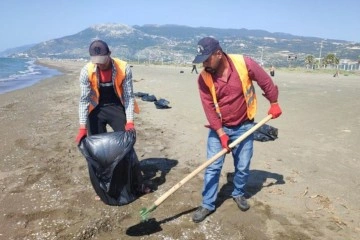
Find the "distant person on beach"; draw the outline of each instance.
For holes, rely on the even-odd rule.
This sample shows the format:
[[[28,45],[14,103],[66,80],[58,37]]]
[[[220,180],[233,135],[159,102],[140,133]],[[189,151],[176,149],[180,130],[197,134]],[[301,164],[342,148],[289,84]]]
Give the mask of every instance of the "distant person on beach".
[[[197,75],[198,73],[197,69],[196,64],[194,64],[192,69],[191,72],[192,74],[194,70],[195,71]]]
[[[270,74],[273,78],[275,75],[275,67],[272,65],[270,68]]]
[[[254,90],[253,81],[263,90],[265,98],[269,101],[270,105],[268,112],[274,119],[280,116],[282,111],[278,103],[278,88],[273,82],[270,76],[251,58],[235,54],[228,54],[223,52],[218,40],[210,37],[205,37],[198,42],[198,54],[192,63],[202,63],[204,68],[198,78],[198,86],[201,100],[205,114],[209,123],[209,131],[207,143],[207,155],[208,160],[224,148],[231,152],[234,162],[234,176],[233,180],[234,188],[231,195],[240,210],[245,211],[250,208],[245,195],[245,186],[248,180],[249,174],[250,163],[253,153],[253,145],[254,137],[252,133],[238,145],[231,150],[229,144],[253,127],[256,110],[256,96]],[[202,203],[193,216],[193,222],[201,222],[209,215],[215,211],[215,203],[216,201],[220,175],[225,158],[225,154],[206,168],[204,176],[204,183],[202,193],[203,198]]]

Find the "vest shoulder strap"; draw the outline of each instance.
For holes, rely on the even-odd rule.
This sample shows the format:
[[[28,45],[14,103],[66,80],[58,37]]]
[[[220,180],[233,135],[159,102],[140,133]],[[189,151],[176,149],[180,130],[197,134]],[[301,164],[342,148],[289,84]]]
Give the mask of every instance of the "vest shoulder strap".
[[[96,65],[91,62],[88,62],[87,64],[88,76],[90,79],[92,75],[96,69]]]
[[[215,109],[220,119],[222,118],[222,117],[219,105],[217,100],[216,93],[215,85],[214,85],[212,77],[209,73],[204,70],[201,73],[202,78],[206,85],[208,87],[212,97]]]
[[[235,67],[237,71],[240,76],[240,79],[243,80],[248,78],[248,72],[243,55],[237,54],[229,54],[228,56],[230,57],[233,62]]]
[[[117,58],[111,58],[113,59],[115,63],[118,68],[117,70],[120,70],[124,72],[123,74],[125,75],[125,69],[127,62],[124,61]]]
[[[256,112],[257,106],[257,102],[256,98],[255,89],[251,80],[249,76],[248,71],[243,55],[229,54],[229,56],[233,62],[236,69],[240,77],[242,84],[243,91],[245,99],[247,106],[247,115],[249,119],[254,119]]]

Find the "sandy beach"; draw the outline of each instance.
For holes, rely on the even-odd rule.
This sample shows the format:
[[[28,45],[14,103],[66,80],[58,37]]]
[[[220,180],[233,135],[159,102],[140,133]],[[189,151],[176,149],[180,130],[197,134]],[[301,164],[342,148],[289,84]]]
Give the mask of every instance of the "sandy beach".
[[[142,223],[139,212],[141,208],[148,207],[168,190],[202,164],[205,160],[207,130],[204,126],[207,122],[201,106],[197,88],[197,74],[191,74],[191,67],[133,65],[134,91],[148,93],[169,101],[171,109],[157,109],[153,103],[137,99],[142,113],[135,116],[135,126],[137,133],[135,148],[147,179],[157,187],[156,191],[146,195],[127,205],[118,207],[106,205],[100,201],[95,200],[95,193],[90,183],[86,161],[79,151],[74,141],[78,128],[79,72],[85,62],[40,60],[41,64],[61,70],[63,74],[40,82],[30,87],[0,95],[1,126],[0,171],[0,239],[168,239],[224,239],[228,240],[251,239],[258,240],[318,239],[323,240],[358,239],[360,234],[360,163],[360,154],[358,149],[360,142],[360,76],[354,74],[346,75],[342,73],[335,79],[331,73],[317,73],[302,71],[277,70],[274,79],[280,90],[279,100],[284,115],[267,123],[279,129],[279,138],[270,142],[256,142],[249,183],[247,187],[251,209],[246,212],[241,212],[230,197],[231,189],[232,158],[228,155],[222,174],[217,210],[203,222],[196,224],[190,218],[201,202],[202,172],[193,178],[161,204],[150,216],[148,222]],[[269,104],[257,88],[259,107],[256,120],[260,122],[266,115]]]

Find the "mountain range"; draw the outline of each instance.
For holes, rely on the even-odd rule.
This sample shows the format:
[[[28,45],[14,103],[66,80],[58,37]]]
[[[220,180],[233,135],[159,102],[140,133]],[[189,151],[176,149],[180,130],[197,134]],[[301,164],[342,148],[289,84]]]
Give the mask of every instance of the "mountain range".
[[[53,58],[60,59],[89,59],[88,48],[93,39],[101,39],[107,42],[110,48],[112,55],[128,61],[171,64],[190,64],[196,54],[198,40],[206,36],[212,36],[218,39],[224,51],[228,53],[238,53],[250,56],[262,64],[279,66],[286,65],[291,60],[293,65],[304,66],[304,60],[306,56],[311,55],[315,58],[322,58],[329,54],[335,54],[337,58],[357,62],[360,58],[360,43],[356,43],[342,40],[300,36],[277,32],[273,33],[264,30],[234,29],[224,29],[204,27],[193,27],[177,25],[156,25],[130,26],[122,24],[114,23],[110,24],[97,24],[75,34],[39,43],[6,50],[0,53],[3,57]]]

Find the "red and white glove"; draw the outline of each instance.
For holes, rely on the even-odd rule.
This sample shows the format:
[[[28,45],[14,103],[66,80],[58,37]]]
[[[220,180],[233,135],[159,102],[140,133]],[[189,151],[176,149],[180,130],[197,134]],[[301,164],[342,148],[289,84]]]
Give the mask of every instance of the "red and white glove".
[[[134,131],[135,130],[134,123],[132,122],[127,122],[125,126],[125,131]]]
[[[228,153],[231,151],[231,150],[228,145],[229,145],[229,140],[230,142],[229,136],[226,134],[224,134],[220,136],[220,141],[223,148],[227,149]]]
[[[76,138],[75,140],[77,144],[80,144],[81,140],[87,136],[87,129],[85,128],[80,127]]]
[[[269,116],[270,114],[272,115],[272,119],[278,118],[282,113],[282,111],[278,103],[271,103],[270,108],[268,112]]]

